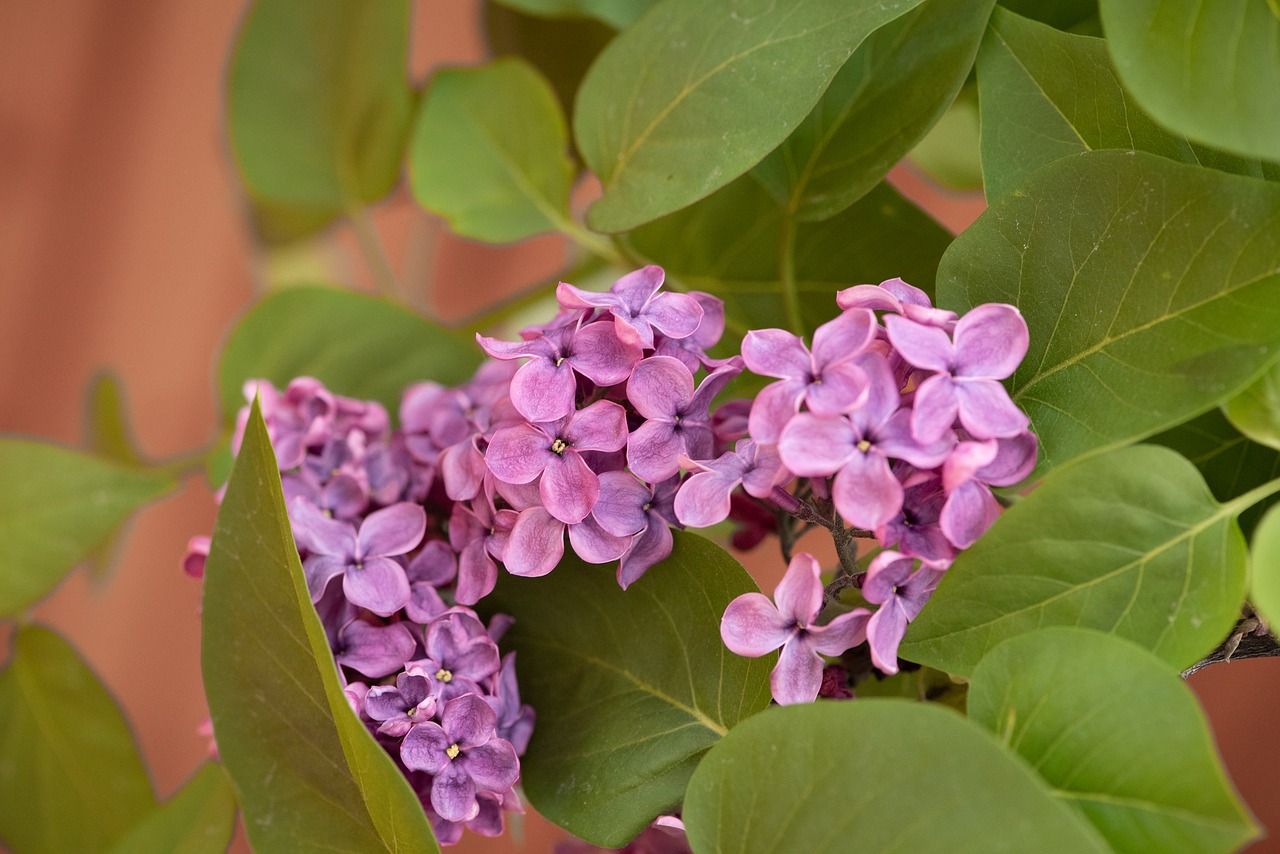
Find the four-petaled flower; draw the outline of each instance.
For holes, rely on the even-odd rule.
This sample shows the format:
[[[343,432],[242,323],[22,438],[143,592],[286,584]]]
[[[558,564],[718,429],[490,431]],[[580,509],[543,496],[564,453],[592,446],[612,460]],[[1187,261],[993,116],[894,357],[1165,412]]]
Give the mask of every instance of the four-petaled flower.
[[[869,566],[861,591],[867,602],[881,605],[866,624],[866,634],[873,664],[886,675],[898,673],[897,651],[908,623],[916,617],[946,571],[924,566],[912,575],[913,560],[891,550],[886,550],[875,557]]]
[[[556,295],[560,304],[567,308],[591,309],[595,308],[606,309],[614,316],[615,329],[620,341],[648,349],[655,348],[654,329],[671,339],[683,339],[695,334],[703,318],[703,308],[692,295],[673,292],[659,293],[665,274],[661,267],[651,265],[626,275],[616,281],[608,294],[585,291],[563,282],[558,285]]]

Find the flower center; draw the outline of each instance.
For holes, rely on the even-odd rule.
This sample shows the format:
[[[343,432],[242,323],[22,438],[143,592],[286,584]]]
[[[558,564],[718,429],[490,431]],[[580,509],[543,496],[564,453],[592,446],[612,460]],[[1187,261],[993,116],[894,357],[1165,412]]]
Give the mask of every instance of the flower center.
[[[442,668],[437,671],[436,678],[439,681],[447,684],[452,681],[453,675],[449,670]]]
[[[861,452],[866,453],[870,449],[871,445],[870,441],[866,439],[863,439],[856,444],[856,448]]]
[[[446,754],[450,760],[456,759],[460,752],[459,744],[455,743],[449,746],[446,750]]]
[[[560,438],[556,438],[551,445],[551,451],[560,456],[568,447],[566,443]]]

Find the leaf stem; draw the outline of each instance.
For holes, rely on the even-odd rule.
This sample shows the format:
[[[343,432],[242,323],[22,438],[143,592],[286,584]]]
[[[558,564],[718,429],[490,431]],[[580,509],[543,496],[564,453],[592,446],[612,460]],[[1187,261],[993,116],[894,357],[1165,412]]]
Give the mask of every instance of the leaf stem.
[[[353,204],[347,208],[346,215],[352,227],[363,256],[379,292],[385,296],[398,301],[400,297],[400,289],[384,246],[365,207]]]
[[[167,474],[176,479],[180,479],[189,474],[200,471],[204,468],[209,455],[216,446],[216,442],[212,442],[188,451],[181,452],[169,458],[151,464],[150,468]]]
[[[1239,514],[1272,495],[1280,492],[1280,477],[1251,490],[1223,504],[1224,509],[1235,515]]]
[[[802,317],[795,272],[795,246],[797,227],[795,219],[788,215],[783,215],[779,243],[779,276],[786,318],[788,326],[794,333],[803,337],[807,331]]]
[[[560,232],[581,249],[607,262],[620,267],[627,266],[624,257],[611,240],[583,227],[568,217],[558,217],[556,224]]]

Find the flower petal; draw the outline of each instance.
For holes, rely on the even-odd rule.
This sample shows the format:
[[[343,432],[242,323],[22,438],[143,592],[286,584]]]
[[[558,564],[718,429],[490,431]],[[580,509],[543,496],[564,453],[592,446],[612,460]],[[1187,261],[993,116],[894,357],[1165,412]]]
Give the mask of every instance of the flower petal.
[[[801,403],[805,396],[807,386],[802,379],[783,379],[766,386],[758,392],[752,404],[748,420],[748,432],[757,442],[776,443],[783,430],[799,411]]]
[[[805,638],[797,636],[784,645],[777,664],[770,675],[771,691],[775,700],[782,705],[811,702],[816,699],[821,686],[823,661],[820,656],[810,647]]]
[[[652,498],[652,490],[630,473],[623,471],[604,472],[599,475],[600,493],[591,513],[605,531],[616,536],[630,536],[642,530],[649,522],[644,507]]]
[[[871,617],[867,625],[867,637],[873,665],[883,673],[890,675],[898,672],[897,652],[907,626],[906,613],[897,597],[893,597],[876,611]]]
[[[730,492],[741,483],[741,479],[713,471],[706,471],[694,475],[684,482],[676,496],[674,507],[677,518],[685,526],[703,528],[719,523],[728,517],[730,510]]]
[[[828,367],[856,356],[874,340],[877,327],[873,313],[868,309],[852,309],[844,311],[839,317],[818,327],[813,336],[812,349],[814,365],[824,374]]]
[[[778,448],[783,463],[788,470],[801,477],[827,476],[835,473],[857,452],[854,446],[856,439],[853,427],[848,419],[842,416],[819,416],[803,413],[794,417],[780,436]]]
[[[703,315],[702,306],[691,295],[671,292],[658,294],[648,301],[642,316],[655,328],[668,338],[683,339],[693,335],[700,325]]]
[[[726,646],[735,654],[751,657],[762,656],[782,646],[797,630],[793,621],[786,620],[772,602],[761,593],[752,592],[740,595],[728,605],[721,621],[721,636]]]
[[[560,455],[554,455],[549,459],[540,483],[540,493],[547,511],[560,521],[571,524],[581,522],[592,510],[599,495],[599,478],[575,450],[566,450]]]
[[[514,484],[530,483],[541,473],[551,459],[555,456],[551,450],[552,440],[545,432],[528,423],[500,429],[494,434],[485,453],[485,462],[491,472],[500,480]]]
[[[808,552],[798,552],[792,558],[786,572],[774,592],[774,599],[780,616],[788,622],[808,627],[816,620],[822,604],[823,588],[820,577],[821,569],[817,560]]]
[[[954,423],[959,407],[956,385],[948,374],[937,374],[928,378],[917,388],[912,406],[911,431],[914,438],[923,444],[938,441]]]
[[[548,422],[567,416],[573,411],[577,385],[573,369],[569,364],[563,362],[558,365],[546,358],[536,358],[521,366],[512,379],[510,389],[510,399],[519,413],[532,422]]]
[[[479,789],[499,793],[504,792],[516,783],[519,777],[519,762],[514,747],[505,740],[495,738],[464,752],[466,771],[471,777]]]
[[[434,722],[429,721],[414,727],[405,737],[400,748],[400,756],[405,766],[410,769],[424,771],[430,774],[437,774],[450,763],[446,750],[452,742],[441,726]]]
[[[432,780],[430,803],[440,817],[448,821],[468,821],[476,817],[479,811],[475,784],[462,767],[455,761],[447,764]]]
[[[570,342],[570,352],[566,360],[573,369],[598,385],[616,385],[626,381],[642,355],[639,345],[621,340],[613,324],[600,322],[586,325],[576,332]]]
[[[1013,403],[1003,385],[996,380],[965,380],[954,382],[959,414],[959,420],[966,430],[978,439],[1012,437],[1027,430],[1031,420]]]
[[[782,329],[763,329],[749,331],[743,340],[741,354],[747,369],[756,374],[784,379],[795,379],[807,382],[811,367],[811,359],[809,351],[799,336]]]
[[[404,568],[393,559],[386,557],[374,557],[365,560],[362,564],[348,567],[343,578],[343,589],[345,597],[353,604],[367,609],[381,616],[389,616],[404,607],[409,600],[411,592]]]
[[[631,544],[631,536],[615,536],[604,530],[593,516],[588,516],[579,523],[570,525],[568,529],[569,540],[574,552],[585,562],[593,564],[602,564],[617,560],[627,551]]]
[[[836,476],[832,489],[832,494],[837,510],[848,523],[871,531],[892,519],[902,508],[903,488],[892,472],[886,458],[873,450],[870,454],[856,451]]]
[[[649,420],[628,436],[627,449],[627,462],[633,473],[648,483],[657,483],[670,477],[679,471],[678,457],[686,450],[684,440],[669,421]]]
[[[611,401],[600,400],[574,413],[570,418],[561,436],[572,447],[579,450],[616,451],[625,446],[628,433],[625,408]]]
[[[339,630],[336,659],[339,664],[350,667],[370,678],[377,679],[402,670],[417,646],[417,641],[404,623],[395,623],[378,627],[357,618]]]
[[[825,655],[838,656],[865,641],[867,623],[871,615],[870,611],[864,608],[857,608],[852,611],[839,615],[826,625],[809,629],[810,642],[816,651]]]
[[[408,502],[401,502],[370,513],[361,525],[357,537],[357,557],[402,555],[410,551],[420,543],[425,532],[426,522],[425,509],[420,505]]]
[[[1019,310],[1010,304],[982,304],[968,311],[956,324],[954,335],[957,356],[954,372],[955,376],[1000,380],[1008,377],[1015,371],[1027,352],[1029,341],[1028,327]]]
[[[513,575],[533,577],[547,574],[556,567],[564,554],[564,523],[555,519],[544,508],[536,507],[521,511],[512,529],[503,554],[504,567]]]
[[[632,538],[629,550],[622,556],[617,573],[617,579],[621,588],[625,590],[642,576],[650,568],[669,556],[673,548],[673,538],[671,529],[665,521],[657,517],[657,513],[650,513],[650,520],[646,528]]]
[[[692,374],[685,365],[673,357],[655,356],[638,362],[627,381],[627,397],[639,413],[647,419],[672,419],[692,399],[695,387]]]
[[[915,367],[934,371],[949,372],[955,360],[955,348],[946,332],[936,327],[924,325],[898,315],[889,314],[884,317],[884,324],[890,343],[906,361]]]

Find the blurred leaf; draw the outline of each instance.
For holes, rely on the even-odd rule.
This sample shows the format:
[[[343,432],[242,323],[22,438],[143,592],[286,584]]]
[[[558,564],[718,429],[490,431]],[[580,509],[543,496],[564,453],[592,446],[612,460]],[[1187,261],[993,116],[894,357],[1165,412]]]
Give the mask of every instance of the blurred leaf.
[[[1101,18],[1120,79],[1142,107],[1165,127],[1208,145],[1248,156],[1280,161],[1280,17],[1261,0],[1108,0],[1100,0]]]
[[[660,0],[497,0],[503,5],[529,14],[547,18],[562,18],[587,17],[594,18],[619,30],[627,26]]]
[[[1251,582],[1250,601],[1271,628],[1280,625],[1280,512],[1273,506],[1262,518],[1253,537],[1251,555]]]
[[[393,416],[398,412],[401,392],[407,385],[428,379],[447,384],[460,384],[469,378],[483,355],[472,339],[439,326],[388,301],[327,287],[297,287],[267,295],[237,323],[226,342],[219,365],[218,385],[225,421],[232,422],[238,409],[246,403],[242,389],[245,380],[263,377],[281,388],[297,376],[314,376],[336,393],[381,402]]]
[[[1069,30],[1096,16],[1098,0],[999,0],[999,5],[1021,16],[1039,21],[1062,30]]]
[[[1277,363],[1248,387],[1224,403],[1221,409],[1237,430],[1257,443],[1280,450],[1280,363]]]
[[[925,135],[952,102],[972,67],[994,0],[927,0],[869,35],[839,71],[812,111],[787,139],[755,168],[754,173],[781,202],[785,210],[803,220],[823,220],[841,211],[877,185],[887,172]]]
[[[734,180],[775,148],[800,124],[857,46],[875,30],[918,4],[921,0],[888,0],[874,4],[850,4],[844,0],[800,0],[782,4],[767,0],[737,0],[728,4],[689,0],[666,0],[609,44],[589,72],[579,94],[573,129],[580,152],[604,185],[604,196],[589,210],[588,224],[603,232],[622,232],[691,204]]]
[[[69,854],[103,850],[155,807],[153,792],[129,727],[114,699],[74,649],[57,634],[40,626],[23,626],[12,637],[12,659],[0,675],[0,839],[17,854],[64,852]]]
[[[1280,219],[1280,185],[1183,165],[1142,152],[1097,151],[1055,161],[1032,175],[1019,189],[997,201],[949,248],[939,268],[938,305],[961,312],[984,302],[1012,303],[1020,309],[1031,332],[1029,353],[1009,382],[1012,398],[1027,412],[1040,439],[1039,474],[1078,455],[1098,452],[1152,435],[1211,407],[1246,386],[1280,354],[1280,242],[1273,238]]]
[[[114,854],[207,854],[220,854],[228,849],[235,829],[236,803],[234,789],[222,768],[217,762],[206,762],[170,799],[141,821],[109,850]]]
[[[102,371],[91,379],[86,401],[85,424],[85,449],[91,454],[134,468],[146,466],[147,462],[136,448],[131,428],[128,423],[122,383],[114,373]],[[109,536],[85,558],[86,570],[95,581],[105,579],[116,564],[124,543],[126,532],[122,527]]]
[[[549,84],[529,65],[518,58],[502,58],[478,68],[438,70],[424,96],[413,141],[410,164],[412,190],[419,204],[444,217],[458,235],[495,243],[515,241],[561,228],[569,221],[568,204],[574,169],[567,155],[568,132]]]
[[[291,239],[314,230],[348,207],[383,197],[396,183],[413,110],[413,96],[406,80],[408,1],[314,0],[303,4],[285,0],[256,0],[245,19],[231,60],[228,81],[228,127],[233,155],[256,210],[257,223],[268,240]]]
[[[206,569],[202,615],[202,671],[220,757],[239,794],[250,844],[258,851],[438,851],[425,814],[403,774],[352,711],[341,687],[329,643],[308,594],[283,497],[278,469],[262,417],[255,404],[219,513]]]
[[[1219,505],[1192,464],[1167,448],[1139,444],[1081,460],[1052,472],[1036,490],[1006,510],[984,537],[958,557],[924,610],[909,628],[900,653],[905,659],[967,676],[987,652],[1003,640],[1046,626],[1078,626],[1115,634],[1138,643],[1180,670],[1196,662],[1231,631],[1244,598],[1246,551],[1235,517],[1249,500]]]
[[[739,594],[759,590],[744,569],[722,549],[697,535],[676,530],[674,553],[623,592],[610,570],[569,557],[549,576],[533,579],[503,575],[495,592],[482,603],[487,610],[516,617],[506,640],[515,651],[522,698],[537,710],[537,725],[522,764],[522,782],[528,796],[541,815],[599,846],[622,846],[660,814],[676,812],[691,773],[706,750],[738,723],[770,703],[769,674],[776,656],[748,660],[726,650],[718,630],[725,607]]]
[[[966,86],[939,120],[909,153],[910,162],[931,179],[950,189],[962,191],[982,190],[983,178],[980,152],[979,111],[975,88]]]
[[[1060,627],[1040,630],[1005,641],[985,656],[974,672],[968,706],[970,719],[991,731],[1027,761],[1063,801],[1079,811],[1098,829],[1117,854],[1146,854],[1153,851],[1231,852],[1260,833],[1230,786],[1204,716],[1190,688],[1166,664],[1131,642],[1096,632]]]
[[[785,313],[780,282],[779,243],[783,216],[774,198],[750,176],[744,176],[704,201],[629,233],[624,240],[634,253],[663,267],[685,287],[709,292],[725,300],[727,317],[741,331],[785,325]],[[898,275],[931,293],[939,260],[952,237],[939,225],[886,184],[881,184],[840,214],[820,223],[800,223],[796,237],[795,270],[803,317],[810,329],[838,315],[835,291],[857,284],[875,283]]]
[[[48,593],[74,565],[98,552],[136,509],[177,488],[176,480],[166,472],[129,467],[83,453],[40,442],[0,438],[0,482],[6,485],[0,493],[0,617],[16,615]]]
[[[1052,796],[1049,787],[986,732],[949,709],[898,700],[867,699],[854,702],[829,701],[771,708],[735,729],[706,755],[689,784],[683,815],[694,851],[835,854],[856,850],[951,854],[956,851],[1007,852],[1101,852],[1109,850],[1088,823]]]
[[[988,199],[998,199],[1023,182],[1032,172],[1055,159],[1089,150],[1112,148],[1144,150],[1176,161],[1254,177],[1280,178],[1280,165],[1251,160],[1196,145],[1156,124],[1121,86],[1102,39],[1068,34],[997,8],[978,58],[982,130],[982,156]]]
[[[1196,418],[1150,438],[1149,442],[1169,447],[1188,459],[1198,469],[1217,500],[1226,502],[1270,481],[1280,477],[1280,452],[1254,443],[1237,431],[1219,409],[1215,408]],[[1280,496],[1270,496],[1241,513],[1238,520],[1244,535],[1249,536],[1265,510],[1278,500]]]

